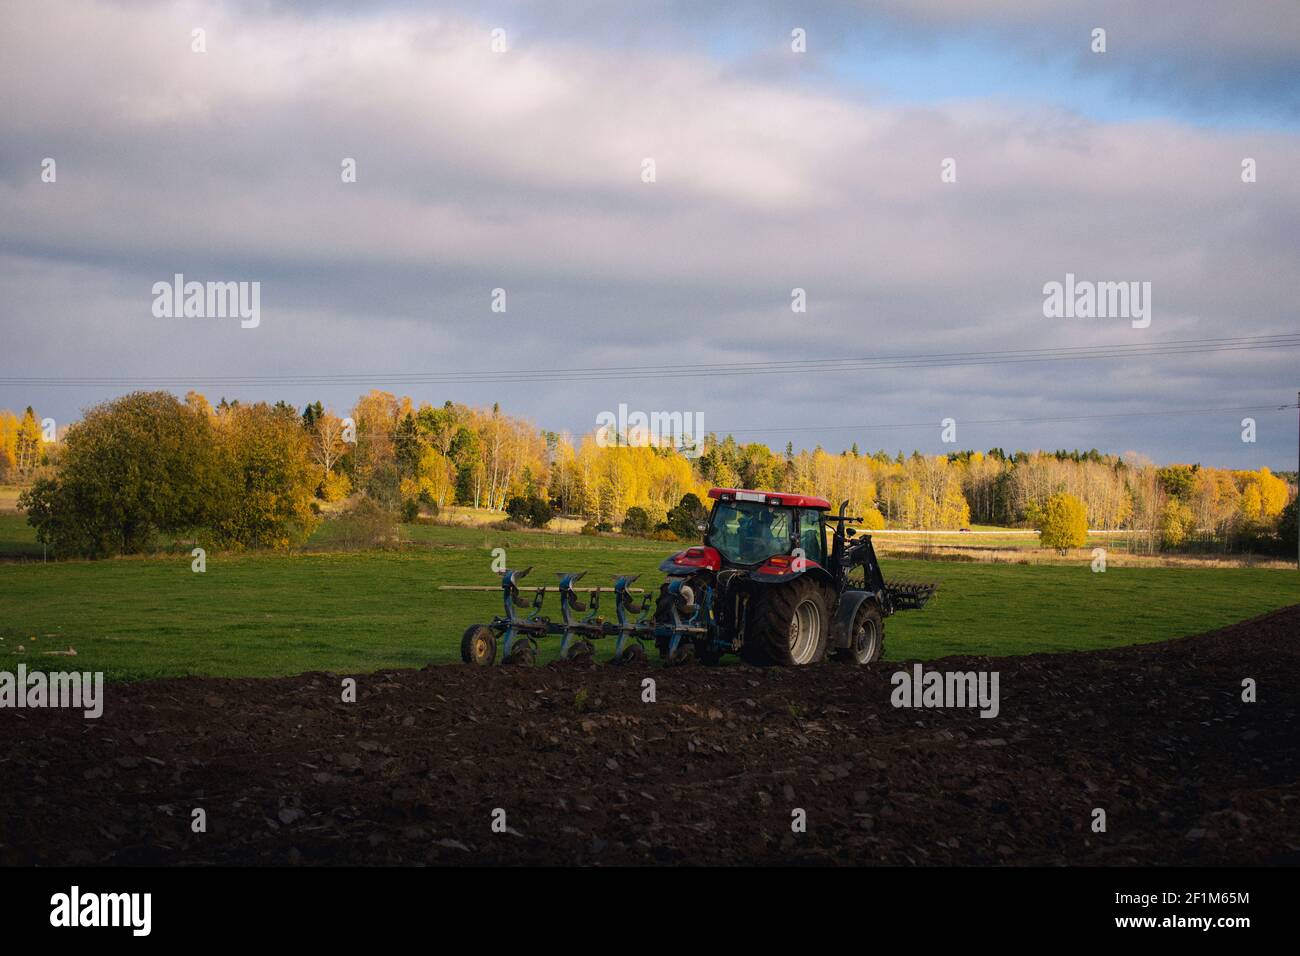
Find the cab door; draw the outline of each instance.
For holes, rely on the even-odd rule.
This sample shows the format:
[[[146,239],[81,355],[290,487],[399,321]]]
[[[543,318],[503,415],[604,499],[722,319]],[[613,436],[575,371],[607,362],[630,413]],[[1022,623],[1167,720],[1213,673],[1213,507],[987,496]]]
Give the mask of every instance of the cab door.
[[[825,536],[821,510],[816,509],[806,509],[799,509],[799,521],[798,546],[802,549],[805,559],[825,568],[826,562]]]

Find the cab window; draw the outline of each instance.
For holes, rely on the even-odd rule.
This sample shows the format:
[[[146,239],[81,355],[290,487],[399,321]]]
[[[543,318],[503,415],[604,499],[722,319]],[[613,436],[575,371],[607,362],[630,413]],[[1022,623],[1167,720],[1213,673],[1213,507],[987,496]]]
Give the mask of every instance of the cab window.
[[[814,509],[803,509],[800,513],[800,545],[807,560],[821,564],[825,564],[824,557],[823,539],[821,527],[821,511]]]
[[[718,550],[732,563],[744,565],[757,564],[774,555],[789,553],[793,530],[793,514],[790,510],[762,503],[719,502],[714,511],[707,543]]]

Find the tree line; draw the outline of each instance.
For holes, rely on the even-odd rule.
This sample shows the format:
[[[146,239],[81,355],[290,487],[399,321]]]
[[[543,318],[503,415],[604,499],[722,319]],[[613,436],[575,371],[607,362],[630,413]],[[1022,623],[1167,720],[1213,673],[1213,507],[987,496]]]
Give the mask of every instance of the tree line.
[[[543,527],[556,514],[584,518],[589,529],[689,535],[709,486],[779,489],[847,501],[869,528],[954,529],[977,523],[1039,527],[1054,496],[1069,495],[1093,529],[1138,529],[1153,549],[1197,544],[1230,547],[1286,543],[1284,514],[1293,493],[1286,480],[1265,470],[1236,471],[1087,452],[962,451],[940,456],[816,448],[797,452],[710,434],[694,460],[666,447],[540,430],[524,418],[450,402],[434,405],[372,389],[342,415],[315,401],[301,410],[286,403],[209,402],[201,393],[137,392],[91,408],[57,443],[44,443],[35,413],[0,413],[0,478],[29,485],[19,501],[39,536],[57,554],[96,556],[144,551],[157,536],[193,536],[223,547],[293,547],[307,539],[324,515],[348,502],[413,519],[455,504],[504,512],[525,523]]]

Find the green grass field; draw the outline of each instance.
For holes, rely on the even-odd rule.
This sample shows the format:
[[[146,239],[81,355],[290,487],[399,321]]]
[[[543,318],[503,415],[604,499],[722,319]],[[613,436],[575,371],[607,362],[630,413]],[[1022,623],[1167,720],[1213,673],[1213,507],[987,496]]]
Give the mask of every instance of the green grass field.
[[[535,566],[529,583],[555,584],[554,571],[591,570],[584,584],[608,584],[615,573],[643,572],[641,583],[658,587],[657,565],[674,545],[635,539],[417,526],[410,528],[411,547],[399,552],[221,555],[209,555],[206,574],[192,573],[189,556],[88,562],[0,563],[0,669],[10,670],[21,660],[53,669],[104,670],[112,680],[185,675],[281,675],[313,670],[359,672],[458,660],[459,636],[469,623],[488,620],[499,608],[498,592],[439,592],[438,584],[494,585],[491,548],[505,547],[510,567]],[[939,581],[941,593],[924,611],[899,614],[887,624],[887,658],[928,658],[957,653],[1006,654],[1103,648],[1201,632],[1300,601],[1300,575],[1295,570],[1116,568],[1094,575],[1085,561],[1075,565],[1002,565],[885,560],[885,573],[896,579]],[[44,652],[76,648],[76,658],[45,656]],[[558,617],[558,599],[551,593],[547,608]]]
[[[0,511],[0,558],[42,558],[43,548],[36,538],[35,529],[28,524],[24,514]]]
[[[1042,549],[1038,535],[1011,529],[974,525],[971,534],[902,530],[877,533],[875,539],[879,546],[885,548],[910,548],[927,547],[959,549],[977,551],[994,549],[1003,550],[1028,551]],[[1093,533],[1088,535],[1084,548],[1102,547],[1119,551],[1127,547],[1130,539],[1142,539],[1140,534],[1103,534]]]

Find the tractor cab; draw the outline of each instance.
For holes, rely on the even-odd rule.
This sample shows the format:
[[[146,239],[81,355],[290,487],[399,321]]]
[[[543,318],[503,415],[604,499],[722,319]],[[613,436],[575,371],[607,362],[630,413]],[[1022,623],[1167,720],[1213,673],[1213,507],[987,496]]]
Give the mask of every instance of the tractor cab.
[[[825,514],[831,506],[826,499],[805,495],[713,487],[708,494],[714,503],[704,530],[703,545],[681,551],[664,561],[660,569],[669,574],[689,574],[702,570],[744,569],[760,577],[787,575],[797,570],[826,567],[828,558]]]
[[[799,495],[715,488],[708,493],[714,499],[704,543],[718,551],[727,566],[757,569],[777,559],[801,557],[817,565],[825,564],[825,535],[822,516],[830,506],[827,500]],[[776,561],[777,566],[789,565],[789,560]]]

